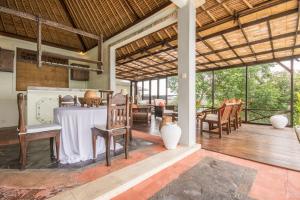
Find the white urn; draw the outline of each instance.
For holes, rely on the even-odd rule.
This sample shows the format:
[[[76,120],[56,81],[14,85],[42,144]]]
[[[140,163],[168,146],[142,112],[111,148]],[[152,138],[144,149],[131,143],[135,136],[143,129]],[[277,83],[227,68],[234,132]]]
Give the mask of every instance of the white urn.
[[[274,128],[278,129],[282,129],[286,127],[288,123],[288,118],[283,115],[275,115],[271,117],[270,120],[271,123]]]
[[[169,123],[165,125],[161,128],[161,133],[164,144],[166,148],[170,150],[171,149],[176,149],[176,148],[181,136],[181,128],[175,123]]]

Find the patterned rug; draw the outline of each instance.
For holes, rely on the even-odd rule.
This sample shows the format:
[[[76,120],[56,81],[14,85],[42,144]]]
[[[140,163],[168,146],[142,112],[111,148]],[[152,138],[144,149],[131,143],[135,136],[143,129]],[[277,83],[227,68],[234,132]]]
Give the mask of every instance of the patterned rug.
[[[210,157],[206,157],[195,166],[186,172],[182,174],[175,180],[162,189],[152,197],[149,199],[156,200],[204,200],[250,200],[248,193],[250,190],[256,175],[256,170],[244,167],[227,162],[215,159]]]

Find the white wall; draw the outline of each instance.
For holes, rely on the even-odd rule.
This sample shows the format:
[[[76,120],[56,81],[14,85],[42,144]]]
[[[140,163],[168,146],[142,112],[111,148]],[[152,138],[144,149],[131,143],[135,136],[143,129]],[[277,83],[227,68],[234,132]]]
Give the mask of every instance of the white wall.
[[[128,95],[130,94],[130,81],[126,81],[117,79],[116,82],[116,91],[114,92],[119,93],[122,89],[127,91]]]
[[[16,39],[3,36],[0,36],[0,48],[11,50],[15,51],[14,68],[14,73],[4,72],[0,72],[0,127],[8,127],[17,125],[18,117],[16,98],[18,91],[16,91],[16,49],[20,48],[32,50],[36,50],[36,44],[31,42]],[[56,48],[43,45],[43,50],[49,52],[76,57],[89,58],[88,55],[82,55],[77,52],[70,51]],[[84,81],[75,81],[69,80],[69,87],[72,88],[86,89],[92,84]],[[104,79],[102,74],[97,76],[95,72],[91,72],[90,75],[93,80]],[[93,83],[93,88],[102,88],[101,84]],[[70,60],[69,62],[72,63],[72,62],[81,63],[79,62]]]

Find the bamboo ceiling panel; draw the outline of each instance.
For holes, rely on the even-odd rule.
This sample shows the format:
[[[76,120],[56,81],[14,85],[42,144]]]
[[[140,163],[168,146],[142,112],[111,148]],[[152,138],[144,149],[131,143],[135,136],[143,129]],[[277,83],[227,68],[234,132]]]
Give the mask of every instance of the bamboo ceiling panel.
[[[172,3],[168,0],[0,0],[0,6],[1,6],[31,14],[50,20],[89,32],[99,36],[103,34],[105,40],[111,37],[133,25],[170,4]],[[67,49],[79,51],[86,51],[97,45],[97,41],[71,33],[70,33],[53,28],[43,27],[43,42],[47,44]],[[0,13],[0,34],[28,40],[35,40],[37,36],[35,23],[18,17]],[[133,49],[140,48],[139,46],[133,45]],[[159,35],[155,37],[159,40]],[[149,38],[149,44],[151,41]]]
[[[263,0],[207,0],[205,4],[197,9],[197,30],[196,53],[196,67],[198,71],[203,71],[226,68],[244,66],[249,66],[261,63],[272,62],[300,57],[299,16],[299,6],[297,0],[273,0],[269,1]],[[128,49],[129,44],[117,49],[118,53],[117,61],[118,65],[116,69],[118,73],[118,78],[130,80],[139,80],[148,79],[151,77],[160,77],[177,74],[177,36],[172,35],[165,38],[164,29],[157,32],[139,39],[139,41],[146,40],[152,40],[148,45],[141,48],[132,48],[127,52],[123,49]],[[127,71],[126,75],[122,73],[122,69],[125,63],[138,62],[140,59],[144,62],[140,67],[139,76],[134,76],[134,68]],[[177,32],[177,25],[175,24],[165,28],[175,27]],[[135,41],[130,45],[134,47]]]

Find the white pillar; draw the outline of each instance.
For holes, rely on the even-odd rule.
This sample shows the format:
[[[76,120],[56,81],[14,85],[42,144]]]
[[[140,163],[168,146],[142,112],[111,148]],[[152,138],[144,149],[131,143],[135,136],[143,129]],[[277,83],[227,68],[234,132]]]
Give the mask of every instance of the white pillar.
[[[116,49],[113,47],[109,47],[109,89],[113,91],[118,92],[114,90],[116,90]]]
[[[195,36],[196,30],[196,10],[194,0],[189,0],[183,7],[179,9],[178,14],[178,78],[179,82],[178,84],[179,88],[178,99],[178,111],[179,125],[182,129],[181,144],[190,146],[196,144],[196,119],[195,96],[195,51],[196,45],[195,47],[196,40]]]

